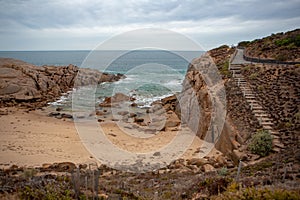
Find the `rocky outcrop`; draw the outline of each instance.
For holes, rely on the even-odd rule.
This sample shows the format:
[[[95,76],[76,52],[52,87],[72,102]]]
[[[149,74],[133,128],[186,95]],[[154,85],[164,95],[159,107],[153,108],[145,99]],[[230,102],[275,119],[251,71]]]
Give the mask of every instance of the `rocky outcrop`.
[[[123,76],[119,74],[117,75],[102,73],[96,70],[88,69],[80,69],[74,65],[62,66],[59,67],[55,66],[36,66],[22,61],[6,58],[0,58],[0,106],[22,106],[35,108],[44,106],[49,102],[53,101],[64,93],[72,89],[75,83],[77,87],[92,84],[110,81],[116,81],[123,77]]]
[[[256,132],[257,129],[261,128],[258,121],[251,112],[251,108],[245,100],[243,94],[233,80],[228,76],[222,76],[223,80],[219,81],[213,80],[214,76],[210,76],[213,78],[208,79],[206,75],[212,72],[207,72],[202,68],[207,68],[211,66],[204,60],[208,59],[202,58],[195,59],[189,67],[184,81],[182,93],[178,95],[177,112],[181,117],[181,121],[187,124],[190,128],[196,132],[197,136],[209,142],[210,133],[217,130],[212,130],[212,124],[216,122],[216,116],[223,114],[224,119],[222,128],[218,133],[219,139],[215,141],[215,147],[227,156],[237,163],[241,159],[246,160],[251,159],[251,155],[247,151],[247,144],[252,134]],[[221,71],[225,63],[229,61],[230,58],[231,48],[224,46],[222,48],[218,48],[210,51],[209,54],[216,65],[218,70]],[[215,111],[218,100],[222,100],[222,97],[226,99],[226,104],[221,104],[224,108],[223,113]],[[218,96],[218,89],[220,86],[225,88],[226,95],[221,92]],[[214,96],[220,97],[213,101]],[[212,83],[216,83],[214,87],[211,87]]]
[[[187,125],[202,139],[204,138],[209,126],[210,120],[211,119],[212,105],[208,91],[208,89],[203,78],[198,70],[192,64],[187,71],[185,80],[184,80],[182,93],[178,96],[179,102],[176,109],[180,117],[182,122]]]
[[[215,76],[218,74],[218,70],[210,56],[206,54],[193,61],[188,70],[184,82],[182,92],[178,96],[178,102],[177,108],[180,112],[177,111],[183,124],[187,124],[201,139],[204,139],[209,142],[215,141],[220,133],[223,125],[226,114],[226,109],[224,110],[226,102],[225,99],[226,96],[224,87],[222,85],[223,81],[219,76]]]
[[[229,61],[231,55],[234,53],[235,49],[235,48],[227,46],[228,45],[223,45],[219,47],[211,50],[208,52],[209,54],[212,58],[214,62],[218,68],[220,70],[221,70],[225,63]]]

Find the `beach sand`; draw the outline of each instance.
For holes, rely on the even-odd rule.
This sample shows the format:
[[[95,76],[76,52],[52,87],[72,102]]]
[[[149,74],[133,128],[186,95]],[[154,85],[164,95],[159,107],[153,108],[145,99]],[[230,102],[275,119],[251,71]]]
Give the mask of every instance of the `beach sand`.
[[[76,164],[85,163],[91,163],[98,162],[88,151],[81,142],[73,121],[69,119],[57,119],[46,115],[50,114],[48,109],[31,111],[29,112],[23,109],[9,108],[9,114],[0,116],[1,127],[0,132],[0,167],[5,168],[14,165],[30,167],[41,166],[46,163],[65,162],[72,162]],[[112,143],[125,150],[129,151],[142,153],[154,151],[171,142],[176,135],[177,131],[164,131],[152,136],[149,138],[144,138],[134,137],[125,133],[119,127],[116,122],[111,121],[107,121],[100,124],[102,128]],[[194,141],[184,154],[184,159],[195,157],[196,153],[201,145],[201,140],[196,136]],[[215,150],[211,152],[215,154]]]
[[[91,156],[82,144],[77,133],[73,121],[65,121],[49,117],[48,117],[46,112],[41,110],[26,112],[23,110],[19,110],[15,108],[10,109],[10,114],[0,116],[1,125],[0,134],[0,167],[2,167],[14,164],[20,166],[40,166],[45,163],[63,162],[67,161],[77,163],[91,162]]]

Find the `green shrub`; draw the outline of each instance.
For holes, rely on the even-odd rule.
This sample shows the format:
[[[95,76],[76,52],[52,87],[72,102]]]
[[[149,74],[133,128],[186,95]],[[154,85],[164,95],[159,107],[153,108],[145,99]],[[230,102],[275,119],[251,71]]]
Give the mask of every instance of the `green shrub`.
[[[250,65],[248,65],[243,68],[241,69],[245,71],[250,71],[251,68]]]
[[[61,183],[55,182],[51,182],[53,183],[48,183],[44,185],[40,185],[37,183],[35,183],[31,185],[27,185],[20,189],[19,190],[19,198],[22,199],[45,200],[57,200],[55,199],[69,200],[73,199],[74,195],[74,193],[68,183],[62,182]]]
[[[287,46],[296,45],[294,46],[299,47],[300,45],[300,35],[298,35],[290,37],[277,40],[273,43],[275,43],[275,45],[280,46]]]
[[[272,149],[272,137],[269,131],[264,130],[260,130],[253,136],[249,145],[249,149],[252,153],[257,154],[261,156],[265,156],[269,154],[269,153]]]
[[[280,54],[276,56],[275,59],[275,60],[282,61],[286,61],[288,59],[287,56],[288,55]]]
[[[265,89],[264,86],[260,85],[257,87],[258,92],[259,91],[263,91]]]
[[[292,38],[283,38],[285,39],[276,40],[275,43],[277,46],[286,46],[292,43],[293,42]]]
[[[248,41],[242,41],[238,43],[238,46],[241,47],[246,47],[252,42]]]
[[[222,167],[218,172],[219,175],[222,176],[226,176],[228,173],[228,169],[226,167]]]
[[[258,74],[257,73],[253,73],[249,75],[249,79],[253,80],[257,78]]]
[[[234,200],[247,199],[258,200],[262,199],[267,200],[283,200],[287,199],[294,200],[299,199],[300,197],[299,193],[293,191],[278,189],[259,188],[249,187],[251,188],[247,188],[240,190],[235,190],[231,191],[229,190],[219,196],[219,199],[229,199]]]
[[[225,76],[230,77],[231,73],[229,70],[229,61],[227,60],[222,67],[220,71],[222,75],[223,74]]]

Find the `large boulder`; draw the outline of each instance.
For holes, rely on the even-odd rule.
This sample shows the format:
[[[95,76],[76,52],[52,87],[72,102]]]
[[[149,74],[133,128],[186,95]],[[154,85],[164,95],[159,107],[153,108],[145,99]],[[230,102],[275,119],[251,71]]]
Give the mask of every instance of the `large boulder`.
[[[122,93],[117,93],[111,97],[106,97],[103,102],[98,105],[101,107],[114,107],[119,105],[119,103],[128,101],[132,101],[133,99],[130,97]]]

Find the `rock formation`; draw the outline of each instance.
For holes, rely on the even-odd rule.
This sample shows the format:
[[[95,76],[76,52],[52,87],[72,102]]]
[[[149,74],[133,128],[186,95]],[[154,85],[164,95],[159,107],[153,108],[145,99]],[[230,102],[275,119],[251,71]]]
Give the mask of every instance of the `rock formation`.
[[[44,106],[49,102],[54,101],[64,93],[70,90],[74,87],[74,83],[76,82],[76,86],[81,86],[98,83],[116,81],[123,77],[122,75],[118,74],[117,75],[102,73],[96,70],[88,69],[80,69],[74,65],[62,66],[59,67],[55,66],[36,66],[22,61],[6,58],[0,58],[0,106],[22,106],[34,108]]]

